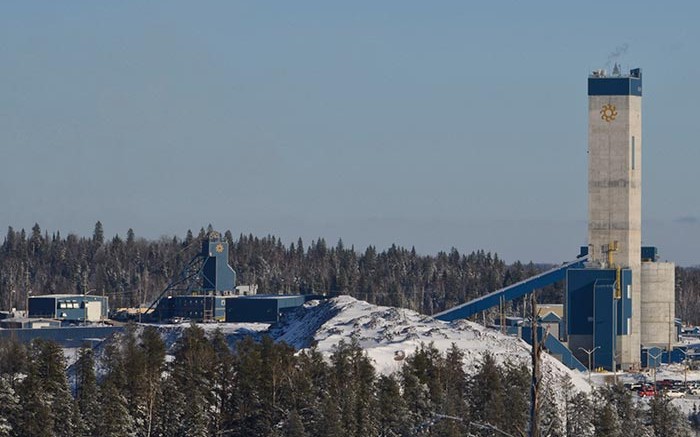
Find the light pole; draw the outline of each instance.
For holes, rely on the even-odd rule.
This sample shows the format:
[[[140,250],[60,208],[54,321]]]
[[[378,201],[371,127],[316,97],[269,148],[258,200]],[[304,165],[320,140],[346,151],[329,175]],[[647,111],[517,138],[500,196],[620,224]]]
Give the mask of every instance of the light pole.
[[[589,385],[591,382],[591,378],[592,360],[592,356],[596,350],[600,348],[600,346],[597,346],[590,350],[580,347],[578,348],[581,350],[585,352],[588,356],[588,379]]]
[[[684,358],[682,362],[684,366],[684,387],[687,391],[687,381],[688,361],[688,352],[686,348],[686,350],[678,348],[677,350],[683,354]],[[670,362],[670,357],[669,360]]]
[[[649,350],[647,353],[649,358],[650,356],[654,361],[653,373],[654,385],[654,393],[657,393],[657,377],[656,370],[658,363],[658,358],[662,355],[663,351],[664,350],[658,350],[660,351],[656,354],[652,354]]]
[[[619,352],[615,354],[614,355],[613,369],[614,375],[614,384],[617,385],[617,368],[618,358],[622,358],[621,357],[622,352]]]

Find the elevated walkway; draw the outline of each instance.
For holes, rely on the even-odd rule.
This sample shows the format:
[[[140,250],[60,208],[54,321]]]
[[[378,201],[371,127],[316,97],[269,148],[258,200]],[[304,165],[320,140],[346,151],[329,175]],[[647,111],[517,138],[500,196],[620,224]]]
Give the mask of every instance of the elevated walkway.
[[[445,321],[449,321],[468,318],[481,312],[497,306],[502,302],[512,301],[531,293],[535,290],[552,284],[565,279],[566,271],[573,268],[582,268],[584,263],[588,260],[588,255],[584,255],[573,261],[568,262],[527,279],[508,286],[447,310],[433,315],[434,318]]]

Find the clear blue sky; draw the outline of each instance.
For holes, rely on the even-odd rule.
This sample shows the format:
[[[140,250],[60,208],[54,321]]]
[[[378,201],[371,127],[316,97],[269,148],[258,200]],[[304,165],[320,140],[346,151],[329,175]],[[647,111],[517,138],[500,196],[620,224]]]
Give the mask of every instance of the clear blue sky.
[[[102,220],[108,236],[133,228],[138,236],[180,235],[210,223],[221,231],[280,235],[285,242],[323,237],[332,245],[340,238],[360,249],[373,242],[380,250],[395,242],[427,254],[451,248],[493,250],[509,261],[559,262],[572,257],[586,240],[587,196],[587,75],[592,69],[605,67],[616,48],[628,47],[618,59],[624,68],[644,68],[643,243],[658,245],[663,258],[685,265],[700,264],[700,184],[698,135],[700,58],[697,2],[437,2],[399,0],[339,2],[319,1],[240,2],[120,1],[3,1],[0,13],[0,227],[29,228],[37,221],[45,230],[91,235],[95,221]]]

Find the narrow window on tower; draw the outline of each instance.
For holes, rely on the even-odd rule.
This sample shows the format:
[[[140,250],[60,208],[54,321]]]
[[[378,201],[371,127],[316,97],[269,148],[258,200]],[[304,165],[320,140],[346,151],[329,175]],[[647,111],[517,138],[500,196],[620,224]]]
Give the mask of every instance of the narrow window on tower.
[[[635,168],[635,138],[636,137],[632,136],[631,147],[631,167],[633,171]]]

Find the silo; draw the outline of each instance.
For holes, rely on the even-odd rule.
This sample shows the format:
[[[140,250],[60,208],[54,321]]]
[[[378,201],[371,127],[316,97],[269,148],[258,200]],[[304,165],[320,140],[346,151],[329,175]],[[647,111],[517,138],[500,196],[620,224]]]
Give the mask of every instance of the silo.
[[[666,347],[670,344],[676,344],[675,331],[675,264],[668,262],[642,262],[641,267],[641,344],[645,346],[659,346]]]

